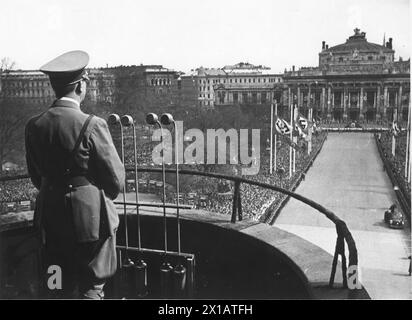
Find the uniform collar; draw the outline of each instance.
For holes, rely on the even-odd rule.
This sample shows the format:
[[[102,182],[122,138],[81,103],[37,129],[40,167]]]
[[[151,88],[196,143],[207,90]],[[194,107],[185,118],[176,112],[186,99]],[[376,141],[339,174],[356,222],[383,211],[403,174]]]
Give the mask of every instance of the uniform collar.
[[[63,97],[54,101],[53,106],[58,106],[69,107],[79,109],[80,107],[80,106],[79,102],[71,98],[67,97]]]

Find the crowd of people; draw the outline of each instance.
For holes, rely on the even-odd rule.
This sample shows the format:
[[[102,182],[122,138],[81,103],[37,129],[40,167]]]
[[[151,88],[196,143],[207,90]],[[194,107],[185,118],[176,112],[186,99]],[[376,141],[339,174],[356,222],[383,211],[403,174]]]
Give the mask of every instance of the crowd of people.
[[[268,152],[262,153],[259,173],[255,175],[247,175],[242,177],[250,180],[277,186],[289,190],[312,159],[324,141],[325,133],[312,136],[312,151],[309,156],[306,149],[302,148],[296,151],[296,159],[295,172],[289,178],[289,145],[285,141],[286,138],[280,137],[280,142],[277,149],[277,161],[272,174],[270,174],[270,157]],[[202,177],[202,182],[199,187],[191,186],[191,192],[196,194],[195,201],[183,193],[180,202],[183,204],[190,204],[197,208],[203,209],[209,211],[224,214],[232,214],[233,191],[234,187],[231,182],[230,192],[219,192],[215,179],[211,179],[206,177]],[[286,197],[283,193],[244,183],[240,187],[242,207],[242,213],[244,217],[250,218],[258,220],[264,214],[267,209],[275,207]],[[175,194],[168,195],[168,201],[172,202],[176,202]]]
[[[190,205],[196,208],[224,214],[231,214],[232,210],[233,192],[234,186],[232,182],[204,177],[190,177],[182,176],[181,181],[181,203]],[[290,139],[279,137],[278,141],[276,166],[270,175],[269,152],[261,152],[259,173],[255,175],[246,175],[244,178],[289,189],[293,184],[307,165],[315,151],[320,147],[323,135],[314,135],[312,140],[313,148],[310,156],[305,149],[306,142],[300,142],[301,149],[296,151],[296,171],[289,178],[289,146],[284,139]],[[248,184],[241,184],[240,190],[243,216],[258,219],[268,208],[281,201],[285,196],[281,193]],[[28,179],[15,180],[0,182],[0,204],[5,204],[27,200],[34,201],[37,191]],[[138,166],[146,166],[161,167],[152,163],[151,154],[154,144],[148,141],[137,145]],[[126,166],[131,167],[134,163],[134,153],[131,139],[127,139],[125,149],[125,160]],[[217,164],[215,169],[203,164],[194,164],[190,165],[182,165],[180,169],[188,169],[198,171],[207,171],[221,173]],[[139,173],[139,178],[148,181],[152,179],[161,180],[161,175],[150,173]],[[175,190],[167,188],[167,202],[176,202]],[[231,166],[231,172],[241,172],[241,164]],[[133,172],[129,172],[130,177],[134,176]],[[169,180],[174,180],[171,174]],[[19,175],[15,171],[13,175]],[[116,144],[118,139],[114,138]],[[228,173],[226,168],[224,173]]]
[[[4,181],[0,181],[0,214],[8,213],[11,210],[15,210],[18,204],[22,201],[30,201],[32,202],[36,199],[37,191],[28,178]],[[6,172],[0,175],[0,177],[17,176],[26,173],[20,170],[18,171],[12,171]]]
[[[392,155],[392,135],[390,132],[382,133],[380,136],[380,141],[383,148],[383,153],[387,160],[391,163],[393,172],[397,178],[398,181],[402,184],[402,188],[410,195],[411,191],[411,186],[408,182],[405,175],[406,156],[407,148],[407,131],[401,131],[396,138],[395,156]]]

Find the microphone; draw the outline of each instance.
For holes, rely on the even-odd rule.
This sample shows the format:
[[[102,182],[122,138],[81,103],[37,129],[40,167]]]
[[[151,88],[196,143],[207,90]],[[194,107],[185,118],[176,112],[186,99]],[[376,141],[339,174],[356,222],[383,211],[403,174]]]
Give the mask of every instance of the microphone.
[[[120,120],[123,126],[127,127],[132,126],[134,126],[134,122],[132,117],[129,115],[126,115],[122,116]]]
[[[110,114],[107,121],[109,125],[114,125],[120,122],[120,118],[118,114],[113,114],[115,113],[111,114]]]
[[[179,192],[180,188],[179,181],[179,172],[178,149],[178,135],[176,123],[173,117],[170,113],[163,113],[160,118],[162,125],[168,125],[173,124],[175,133],[175,151],[176,173],[176,196],[177,194],[176,204],[177,234],[178,254],[180,257],[181,251],[181,241],[180,218],[180,213]],[[173,276],[172,274],[174,294],[179,297],[182,297],[185,291],[187,278],[187,271],[180,260],[173,270]]]
[[[162,114],[160,118],[160,122],[164,125],[169,125],[175,122],[173,116],[169,113],[165,113],[163,114]]]
[[[148,125],[153,125],[158,124],[160,126],[159,120],[157,115],[154,113],[148,113],[146,116],[146,123],[150,124]]]

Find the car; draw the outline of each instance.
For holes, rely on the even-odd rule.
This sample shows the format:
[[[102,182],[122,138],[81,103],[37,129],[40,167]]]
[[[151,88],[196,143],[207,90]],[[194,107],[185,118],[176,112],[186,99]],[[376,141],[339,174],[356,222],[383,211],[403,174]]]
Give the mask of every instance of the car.
[[[391,228],[398,229],[403,229],[405,225],[405,219],[402,213],[398,210],[397,209],[395,205],[393,205],[388,209],[390,210],[385,211],[384,218],[385,223]]]

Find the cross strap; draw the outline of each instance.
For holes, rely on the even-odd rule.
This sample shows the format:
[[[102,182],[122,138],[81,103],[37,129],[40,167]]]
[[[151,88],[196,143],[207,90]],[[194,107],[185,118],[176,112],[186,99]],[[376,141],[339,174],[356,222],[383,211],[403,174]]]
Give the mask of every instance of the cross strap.
[[[70,175],[74,161],[75,154],[76,154],[83,139],[85,133],[91,120],[94,116],[95,115],[89,115],[82,127],[78,137],[72,150],[68,158],[67,159],[66,164],[65,175]]]

